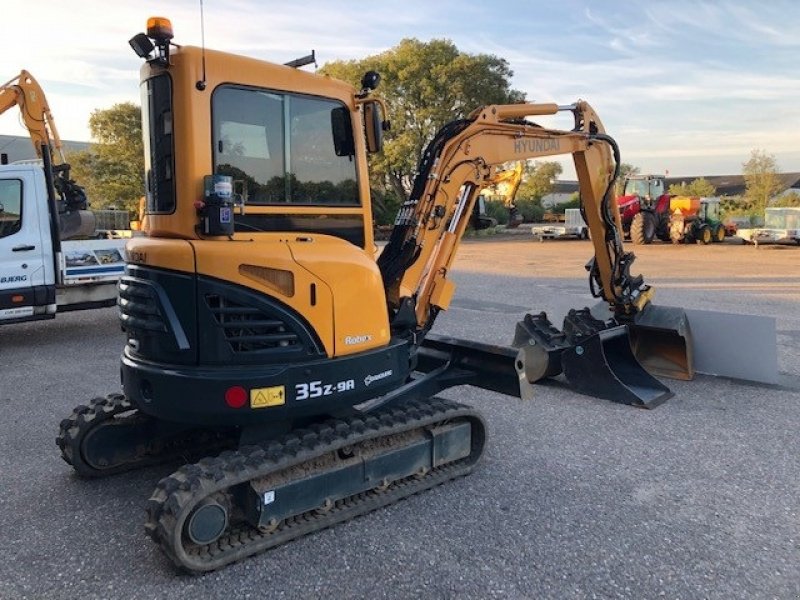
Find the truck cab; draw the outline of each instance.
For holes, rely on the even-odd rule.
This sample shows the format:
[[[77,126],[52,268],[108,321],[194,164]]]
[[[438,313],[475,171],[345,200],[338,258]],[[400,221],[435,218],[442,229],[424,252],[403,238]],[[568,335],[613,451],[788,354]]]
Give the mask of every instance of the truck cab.
[[[55,313],[55,262],[46,200],[47,196],[44,175],[40,167],[33,165],[7,165],[0,168],[0,321],[14,321],[52,317]]]
[[[81,239],[62,241],[59,232],[59,215],[52,219],[43,167],[37,164],[13,164],[0,166],[0,324],[4,324],[53,318],[57,311],[75,310],[110,306],[116,303],[116,284],[124,269],[124,239]]]

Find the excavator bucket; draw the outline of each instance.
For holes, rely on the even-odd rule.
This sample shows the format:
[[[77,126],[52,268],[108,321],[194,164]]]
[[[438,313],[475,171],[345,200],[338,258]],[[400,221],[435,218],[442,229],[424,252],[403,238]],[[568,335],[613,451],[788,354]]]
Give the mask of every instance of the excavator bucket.
[[[565,318],[563,330],[555,329],[545,313],[528,314],[517,325],[513,346],[520,349],[518,371],[530,383],[563,373],[573,388],[580,393],[634,406],[652,408],[671,397],[672,393],[640,364],[631,346],[627,324],[613,325],[614,321],[598,319],[589,308],[571,310]],[[598,305],[597,312],[608,309]]]
[[[679,308],[649,305],[636,315],[629,327],[631,345],[638,361],[652,374],[673,379],[688,380],[694,378],[693,347],[691,332],[685,311]]]
[[[638,407],[653,408],[672,397],[670,390],[646,371],[637,360],[632,350],[627,326],[623,325],[602,330],[583,339],[578,343],[562,352],[561,358],[564,375],[576,391],[584,394]]]
[[[687,313],[681,308],[648,304],[631,319],[615,318],[606,303],[600,302],[591,308],[591,314],[599,320],[608,322],[610,320],[628,326],[631,345],[638,361],[651,373],[656,376],[682,380],[692,380],[695,372],[694,362],[693,339]]]

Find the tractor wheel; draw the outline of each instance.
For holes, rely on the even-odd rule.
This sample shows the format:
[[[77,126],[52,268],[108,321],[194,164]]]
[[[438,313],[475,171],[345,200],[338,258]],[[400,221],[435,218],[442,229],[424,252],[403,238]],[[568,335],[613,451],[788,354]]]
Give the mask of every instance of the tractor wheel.
[[[704,225],[698,231],[696,237],[696,242],[705,245],[711,243],[713,238],[711,228]]]
[[[639,212],[634,217],[631,223],[630,230],[630,235],[632,243],[636,245],[650,244],[653,240],[655,236],[656,230],[654,218],[651,214],[644,212]]]
[[[714,229],[713,234],[713,241],[717,243],[724,242],[726,235],[725,228],[722,224],[718,224]]]

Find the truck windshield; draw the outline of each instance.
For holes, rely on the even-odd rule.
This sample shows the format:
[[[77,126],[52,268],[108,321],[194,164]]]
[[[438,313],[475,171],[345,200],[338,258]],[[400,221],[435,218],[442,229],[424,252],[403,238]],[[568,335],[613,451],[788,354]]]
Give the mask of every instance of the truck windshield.
[[[250,204],[292,204],[360,206],[354,156],[341,151],[335,140],[336,130],[343,127],[352,129],[349,113],[339,101],[227,85],[216,88],[212,100],[214,157],[215,173],[234,177],[234,188]]]
[[[144,149],[147,213],[172,213],[175,209],[175,184],[174,179],[172,89],[169,74],[162,74],[143,82],[141,87],[142,105],[142,122]]]

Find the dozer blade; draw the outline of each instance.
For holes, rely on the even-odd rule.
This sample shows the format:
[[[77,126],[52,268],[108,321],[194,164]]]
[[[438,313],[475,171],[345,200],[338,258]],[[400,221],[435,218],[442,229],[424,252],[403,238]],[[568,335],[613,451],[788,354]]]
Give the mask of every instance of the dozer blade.
[[[575,390],[583,394],[643,408],[654,408],[673,396],[669,389],[647,372],[637,360],[632,350],[627,326],[623,325],[602,330],[583,339],[571,348],[565,350],[561,356],[564,375]]]
[[[639,362],[652,374],[673,379],[690,380],[694,377],[693,342],[688,320],[685,311],[680,308],[659,306],[648,304],[643,310],[636,314],[632,323],[628,323],[630,336],[630,343]]]

